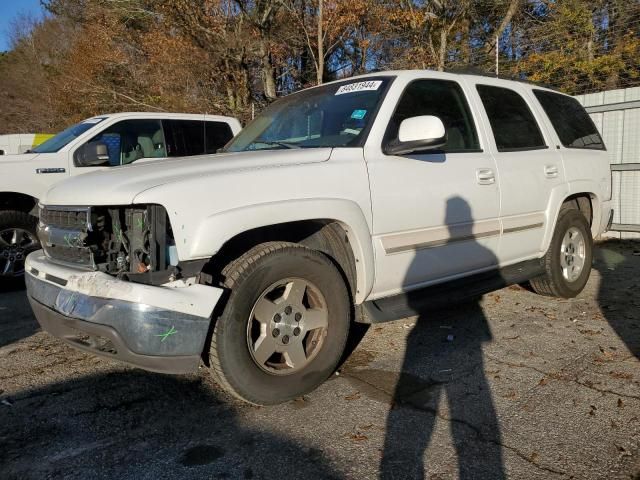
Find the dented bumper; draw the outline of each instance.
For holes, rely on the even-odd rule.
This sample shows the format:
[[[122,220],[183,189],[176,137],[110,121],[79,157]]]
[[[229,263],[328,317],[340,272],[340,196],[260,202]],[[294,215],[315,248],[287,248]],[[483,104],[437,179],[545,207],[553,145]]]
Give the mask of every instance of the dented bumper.
[[[183,282],[174,282],[161,286],[150,286],[121,281],[101,272],[85,272],[51,263],[40,250],[30,255],[26,260],[25,277],[28,296],[35,315],[43,329],[79,349],[119,360],[148,370],[169,373],[185,373],[197,370],[210,326],[211,314],[223,291],[217,288],[200,285],[188,285]]]

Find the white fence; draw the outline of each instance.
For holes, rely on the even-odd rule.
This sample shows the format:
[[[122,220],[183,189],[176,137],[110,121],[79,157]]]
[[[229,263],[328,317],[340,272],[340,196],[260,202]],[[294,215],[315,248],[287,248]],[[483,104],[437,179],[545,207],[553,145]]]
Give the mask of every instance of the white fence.
[[[620,89],[575,96],[586,108],[602,135],[610,157],[613,180],[613,204],[615,211],[613,229],[605,236],[619,238],[640,238],[640,87]]]

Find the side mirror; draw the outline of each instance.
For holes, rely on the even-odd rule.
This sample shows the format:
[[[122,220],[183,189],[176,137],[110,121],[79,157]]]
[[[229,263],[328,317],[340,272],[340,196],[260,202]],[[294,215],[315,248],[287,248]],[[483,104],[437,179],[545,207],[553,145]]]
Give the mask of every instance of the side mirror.
[[[108,149],[105,143],[97,141],[95,142],[88,142],[77,150],[74,156],[77,166],[98,166],[103,165],[110,160],[109,159]]]
[[[435,149],[439,148],[445,145],[447,140],[446,135],[446,131],[443,123],[438,117],[425,115],[408,118],[401,122],[398,133],[398,138],[391,141],[384,147],[384,153],[391,155],[399,155]]]

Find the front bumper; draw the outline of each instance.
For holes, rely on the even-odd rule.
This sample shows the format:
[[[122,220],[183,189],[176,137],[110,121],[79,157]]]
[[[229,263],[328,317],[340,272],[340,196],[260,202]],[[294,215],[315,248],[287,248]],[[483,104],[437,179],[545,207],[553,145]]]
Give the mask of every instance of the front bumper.
[[[212,313],[224,290],[217,288],[180,282],[174,282],[161,286],[150,286],[121,281],[101,272],[85,272],[57,265],[47,260],[42,251],[31,253],[26,262],[25,279],[29,300],[36,317],[43,329],[79,349],[119,360],[148,370],[166,373],[185,373],[197,371],[209,329]]]

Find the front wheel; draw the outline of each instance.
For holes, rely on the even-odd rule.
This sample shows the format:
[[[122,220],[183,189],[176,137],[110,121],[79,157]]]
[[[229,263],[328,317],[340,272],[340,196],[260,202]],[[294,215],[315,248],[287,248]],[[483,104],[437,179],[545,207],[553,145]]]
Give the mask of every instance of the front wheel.
[[[332,374],[343,353],[349,330],[351,310],[346,286],[339,271],[324,254],[296,244],[281,242],[271,242],[257,246],[224,268],[225,285],[231,292],[223,313],[217,320],[211,341],[210,362],[214,376],[220,385],[237,397],[252,404],[265,405],[281,403],[309,392],[317,387]]]
[[[21,278],[24,274],[25,262],[26,256],[41,247],[36,232],[37,218],[25,212],[4,210],[6,211],[0,211],[0,278],[7,280],[12,280],[17,278]]]
[[[566,210],[561,212],[552,239],[550,246],[546,254],[542,259],[545,272],[542,276],[533,279],[529,282],[535,292],[542,295],[569,298],[575,297],[583,290],[589,278],[592,262],[592,256],[593,242],[589,225],[583,214],[577,210]]]

